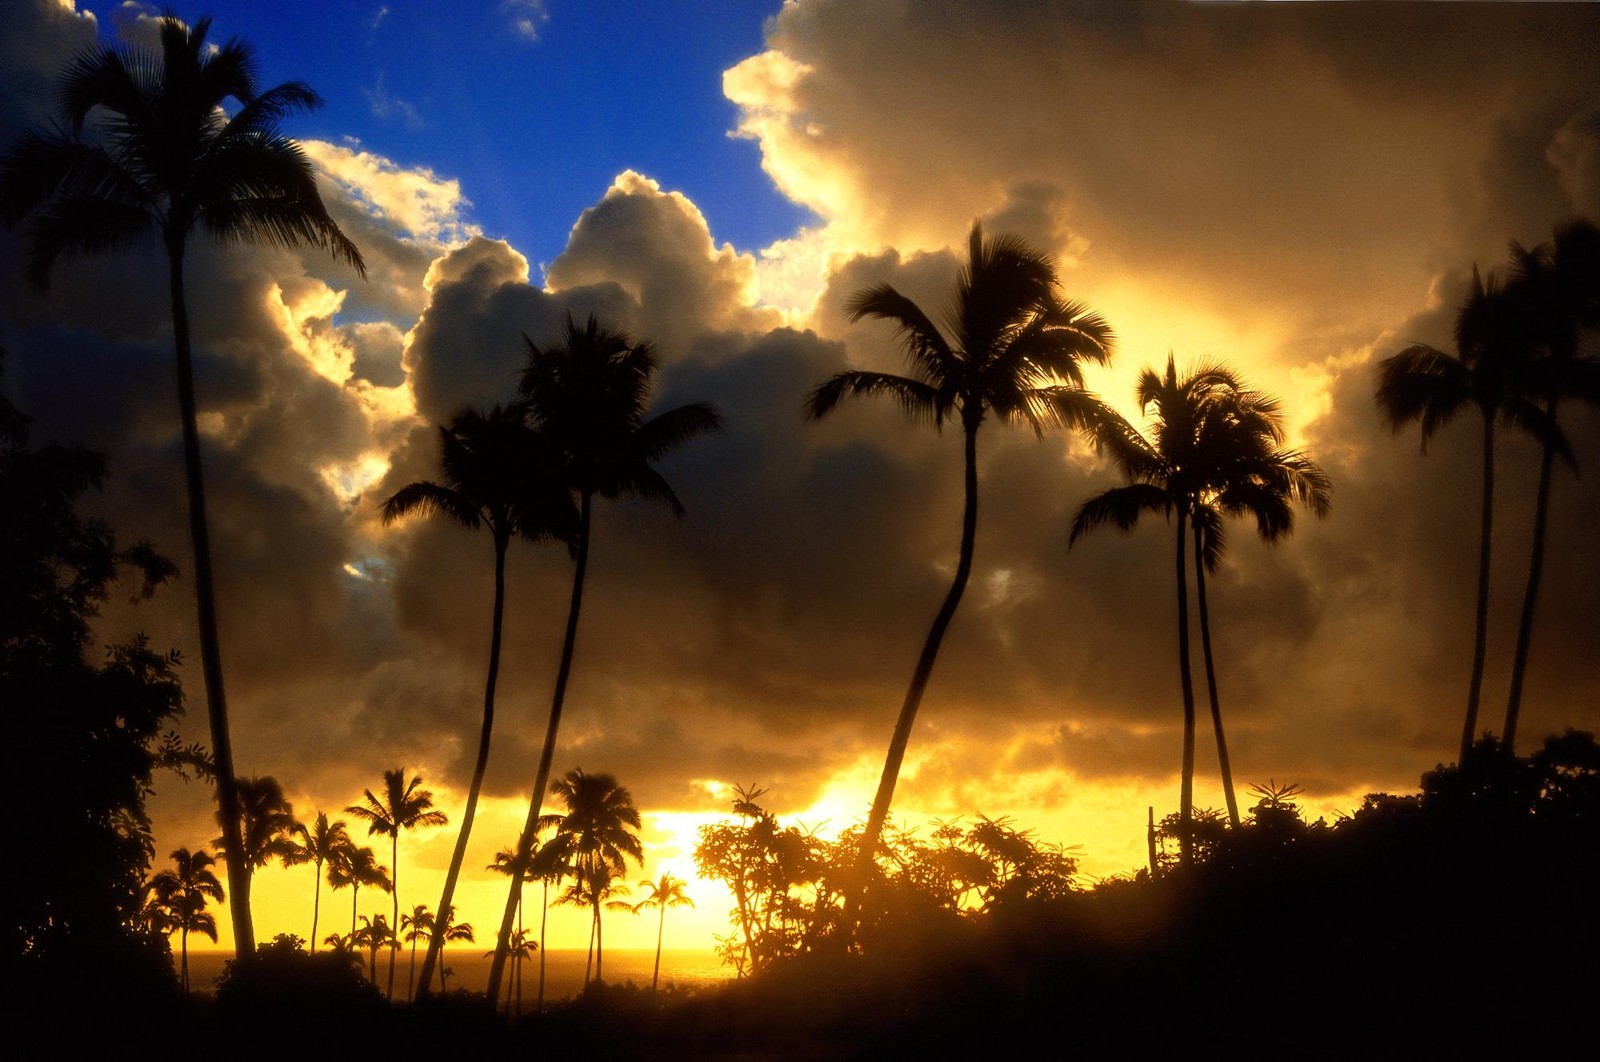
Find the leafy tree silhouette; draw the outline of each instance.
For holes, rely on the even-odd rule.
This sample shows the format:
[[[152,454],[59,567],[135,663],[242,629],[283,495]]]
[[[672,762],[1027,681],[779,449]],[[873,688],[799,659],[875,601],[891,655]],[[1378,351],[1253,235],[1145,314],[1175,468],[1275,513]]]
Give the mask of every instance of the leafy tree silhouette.
[[[444,813],[434,810],[431,792],[420,788],[422,778],[414,775],[408,784],[403,767],[384,771],[382,795],[376,795],[369,789],[364,791],[365,804],[348,806],[346,812],[369,823],[369,834],[383,834],[391,837],[391,859],[395,869],[390,889],[393,908],[392,920],[388,924],[391,928],[399,925],[398,870],[398,837],[401,832],[418,828],[442,826],[448,821]],[[392,1000],[395,954],[391,949],[386,992],[386,996]]]
[[[1203,568],[1214,565],[1222,547],[1222,516],[1240,511],[1255,515],[1260,533],[1271,540],[1292,528],[1292,499],[1304,502],[1320,515],[1327,511],[1330,496],[1326,476],[1301,453],[1280,448],[1282,433],[1275,401],[1242,386],[1235,372],[1221,365],[1203,364],[1180,376],[1170,355],[1163,375],[1147,367],[1136,381],[1136,399],[1152,423],[1153,437],[1148,437],[1109,410],[1096,427],[1096,441],[1132,482],[1088,499],[1075,515],[1068,546],[1084,534],[1107,524],[1129,531],[1145,512],[1176,513],[1176,569],[1178,656],[1183,708],[1183,737],[1179,820],[1180,860],[1191,861],[1193,847],[1184,832],[1192,827],[1195,711],[1191,669],[1186,554],[1191,523],[1195,530],[1197,581],[1203,587]],[[1214,726],[1231,820],[1239,820],[1210,657],[1208,614],[1202,609],[1208,680]]]
[[[303,151],[279,130],[282,118],[319,107],[321,100],[305,83],[289,82],[258,92],[252,48],[235,37],[216,47],[206,42],[211,20],[201,18],[192,28],[169,14],[160,19],[158,49],[93,48],[66,64],[59,93],[59,124],[47,131],[26,133],[0,160],[0,220],[29,223],[28,277],[43,289],[56,259],[126,247],[152,231],[159,236],[167,255],[202,660],[236,945],[245,957],[255,953],[249,901],[249,869],[237,837],[239,811],[217,627],[184,277],[185,252],[191,232],[202,229],[222,244],[262,242],[281,247],[316,246],[365,273],[361,255],[328,214],[317,190],[313,168]],[[239,104],[230,116],[223,105],[229,98]]]
[[[1486,652],[1495,477],[1495,432],[1497,421],[1526,431],[1557,455],[1572,461],[1570,447],[1552,418],[1527,391],[1528,336],[1535,330],[1531,317],[1537,308],[1526,287],[1503,288],[1494,274],[1482,279],[1474,266],[1471,291],[1456,315],[1454,354],[1423,344],[1413,344],[1380,363],[1376,402],[1396,433],[1412,420],[1420,423],[1423,452],[1432,434],[1467,406],[1475,407],[1482,421],[1482,487],[1473,661],[1458,760],[1465,763],[1475,738]]]
[[[680,517],[686,512],[675,493],[653,464],[698,436],[719,429],[722,418],[710,404],[692,403],[650,415],[649,400],[657,363],[653,345],[602,325],[592,314],[581,329],[569,314],[560,344],[542,348],[526,337],[527,359],[519,387],[530,423],[560,450],[567,482],[577,495],[579,512],[572,591],[548,725],[526,819],[516,847],[517,865],[527,865],[539,827],[573,656],[589,555],[594,498],[632,496],[664,506]],[[487,985],[489,1000],[497,1001],[521,883],[514,876],[503,911]]]
[[[805,403],[808,416],[821,419],[848,396],[885,395],[895,400],[909,417],[942,426],[947,418],[959,417],[963,433],[965,499],[958,562],[952,583],[927,635],[890,741],[882,776],[862,836],[858,879],[851,891],[845,922],[853,927],[915,719],[945,632],[961,600],[972,566],[978,502],[976,447],[977,433],[986,416],[1024,421],[1042,437],[1045,428],[1067,424],[1086,427],[1098,414],[1101,403],[1082,388],[1081,362],[1109,360],[1111,331],[1105,321],[1078,303],[1061,301],[1056,295],[1057,277],[1051,260],[1013,236],[999,236],[985,242],[979,224],[970,233],[968,262],[959,279],[942,332],[918,305],[886,284],[857,291],[846,305],[852,323],[868,317],[893,321],[905,345],[911,376],[850,369],[817,386]]]
[[[185,994],[190,990],[187,960],[187,938],[190,932],[202,933],[215,942],[219,939],[215,917],[205,910],[208,900],[224,901],[224,891],[213,870],[214,860],[210,853],[200,850],[192,853],[186,848],[179,847],[171,855],[175,867],[161,870],[151,880],[150,887],[164,930],[169,933],[180,932],[180,985]]]
[[[1562,398],[1574,398],[1600,404],[1600,356],[1579,352],[1580,335],[1600,327],[1600,228],[1586,221],[1574,221],[1556,230],[1553,242],[1527,250],[1512,244],[1516,280],[1532,303],[1533,334],[1528,338],[1535,349],[1527,369],[1533,392],[1543,398],[1543,412],[1554,426]],[[1529,571],[1519,620],[1502,741],[1508,751],[1514,751],[1523,686],[1542,572],[1554,462],[1559,449],[1547,438],[1542,447]]]
[[[330,822],[325,812],[319,811],[311,828],[300,822],[295,822],[291,831],[292,837],[284,856],[285,865],[296,865],[309,862],[315,864],[313,921],[309,940],[311,953],[315,953],[320,910],[320,891],[326,864],[332,874],[332,864],[343,858],[353,845],[344,820]]]
[[[414,511],[442,516],[467,529],[488,528],[494,551],[494,588],[490,648],[482,720],[472,778],[438,909],[450,909],[468,844],[490,751],[503,626],[506,556],[512,538],[571,540],[576,533],[577,516],[560,474],[559,455],[541,435],[525,426],[519,411],[507,411],[497,406],[486,415],[470,409],[457,413],[449,427],[440,427],[444,484],[421,480],[403,487],[383,503],[383,521],[388,524]],[[431,965],[424,960],[423,986],[430,981]],[[437,951],[430,940],[429,956]]]

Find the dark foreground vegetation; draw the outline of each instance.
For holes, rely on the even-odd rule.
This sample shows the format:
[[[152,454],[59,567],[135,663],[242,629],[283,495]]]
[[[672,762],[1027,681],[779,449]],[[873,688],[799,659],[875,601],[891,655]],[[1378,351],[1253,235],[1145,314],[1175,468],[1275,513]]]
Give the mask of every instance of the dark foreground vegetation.
[[[1531,1051],[1583,1040],[1600,973],[1600,911],[1593,900],[1600,864],[1600,749],[1590,734],[1569,731],[1526,758],[1507,756],[1488,740],[1475,746],[1464,770],[1452,765],[1425,774],[1418,796],[1373,795],[1348,819],[1307,823],[1284,791],[1265,791],[1240,829],[1201,819],[1191,866],[1173,865],[1039,899],[1003,890],[983,909],[940,907],[931,891],[889,890],[894,907],[876,906],[855,950],[844,955],[824,935],[811,947],[717,990],[595,984],[581,997],[512,1022],[480,998],[456,991],[409,1006],[390,1004],[347,953],[306,954],[293,939],[264,944],[253,964],[233,964],[214,996],[182,1000],[170,963],[148,961],[131,939],[77,965],[7,958],[11,1028],[47,1029],[54,1052],[75,1052],[113,1041],[123,1057],[165,1055],[176,1042],[232,1044],[247,1057],[342,1055],[354,1037],[366,1053],[392,1050],[586,1052],[591,1057],[944,1057],[990,1053],[1151,1055],[1205,1044],[1324,1057],[1432,1056],[1445,1051]]]

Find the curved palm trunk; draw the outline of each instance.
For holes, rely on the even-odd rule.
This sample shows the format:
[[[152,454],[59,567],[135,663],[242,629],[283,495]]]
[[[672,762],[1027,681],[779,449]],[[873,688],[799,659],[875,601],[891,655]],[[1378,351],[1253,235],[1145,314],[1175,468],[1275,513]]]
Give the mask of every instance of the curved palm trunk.
[[[180,980],[183,993],[187,996],[189,992],[189,981],[187,959],[187,940],[188,928],[185,924],[181,929],[180,940],[181,962]]]
[[[912,728],[944,635],[957,609],[970,575],[974,549],[978,502],[976,462],[976,438],[978,422],[964,424],[964,472],[965,500],[957,569],[953,581],[928,633],[894,730],[880,781],[861,840],[856,863],[854,885],[847,900],[844,924],[846,941],[853,936],[870,879],[873,860],[889,809]]]
[[[1188,622],[1188,596],[1185,563],[1187,506],[1180,504],[1178,513],[1176,561],[1178,608],[1178,641],[1180,674],[1184,713],[1180,793],[1180,862],[1187,866],[1192,860],[1193,780],[1196,718],[1191,669]]]
[[[494,702],[502,640],[505,560],[509,539],[501,530],[495,529],[495,565],[492,628],[483,717],[476,761],[459,832],[445,880],[442,896],[437,910],[441,919],[448,918],[453,909],[453,895],[464,859],[488,759],[494,716]],[[443,933],[431,934],[423,964],[418,995],[427,998],[435,966],[439,964],[443,943]]]
[[[313,924],[311,930],[310,953],[315,953],[320,910],[320,887],[322,879],[322,870],[323,862],[320,858],[316,863],[316,879],[314,883],[314,905]]]
[[[600,898],[597,894],[594,898],[595,955],[594,970],[594,981],[599,984],[602,980],[603,940],[603,929],[602,910]]]
[[[546,879],[543,884],[540,938],[539,949],[540,953],[538,991],[536,1006],[539,1013],[543,1012],[546,970],[546,927],[548,912],[548,895],[549,883]]]
[[[520,887],[521,869],[528,865],[551,769],[567,684],[574,653],[589,551],[593,493],[585,491],[580,498],[578,549],[567,621],[546,735],[530,800],[529,813],[519,840],[513,863],[513,880],[500,924],[486,990],[491,1006],[498,1002],[500,986],[509,949],[515,906]],[[543,975],[543,962],[541,958],[541,979]]]
[[[659,972],[664,930],[664,917],[667,903],[663,902],[660,910],[658,924],[658,937],[651,988],[652,994],[656,993],[659,979]]]
[[[412,946],[410,958],[410,965],[408,975],[408,1001],[413,1001],[415,997],[416,956],[418,940],[414,935],[412,942]]]
[[[1520,711],[1520,702],[1542,572],[1548,517],[1548,509],[1555,455],[1552,447],[1546,443],[1543,449],[1536,503],[1530,567],[1519,623],[1507,708],[1501,743],[1506,753],[1513,754]],[[1557,400],[1553,397],[1547,401],[1545,410],[1553,425],[1557,412]]]
[[[1219,759],[1219,769],[1231,826],[1236,829],[1241,825],[1220,709],[1210,637],[1201,528],[1197,525],[1194,529],[1196,577],[1196,595],[1204,665],[1211,714]]]
[[[216,786],[236,955],[242,959],[255,953],[250,904],[250,869],[244,857],[240,828],[240,807],[223,682],[207,518],[183,269],[184,247],[181,238],[168,236],[169,273],[180,410],[202,662]]]
[[[1478,581],[1475,630],[1474,654],[1468,700],[1458,762],[1465,766],[1475,735],[1486,652],[1486,640],[1489,597],[1494,483],[1494,424],[1492,412],[1485,412],[1483,442],[1483,483]]]
[[[392,931],[397,930],[399,922],[398,883],[398,843],[399,825],[395,823],[395,828],[392,834],[392,847],[391,864],[393,868],[393,876],[391,884],[392,907]],[[388,966],[387,984],[385,994],[386,998],[392,1000],[395,969],[396,948],[389,947],[390,960]]]

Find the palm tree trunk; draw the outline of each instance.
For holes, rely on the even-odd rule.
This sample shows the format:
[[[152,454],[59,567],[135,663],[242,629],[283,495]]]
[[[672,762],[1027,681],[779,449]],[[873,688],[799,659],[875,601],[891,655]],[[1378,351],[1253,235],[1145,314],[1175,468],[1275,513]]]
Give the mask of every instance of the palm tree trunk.
[[[545,989],[546,963],[546,927],[548,911],[548,893],[549,883],[547,879],[543,882],[540,940],[539,949],[540,953],[538,994],[536,1003],[538,1012],[542,1014]]]
[[[359,885],[352,883],[352,913],[351,934],[352,938],[356,932],[357,922],[358,898],[359,892]]]
[[[663,899],[659,915],[658,926],[658,939],[652,981],[652,994],[656,994],[659,978],[659,972],[664,930],[664,920],[666,904]]]
[[[1467,707],[1458,762],[1464,767],[1475,737],[1485,659],[1489,595],[1494,483],[1494,428],[1493,411],[1487,411],[1484,417],[1483,450],[1483,482],[1478,582],[1476,612],[1474,654]]]
[[[397,932],[399,923],[398,904],[398,836],[400,828],[396,822],[392,835],[392,856],[393,876],[391,884],[392,910],[391,933]],[[390,955],[385,996],[392,1001],[395,970],[396,950],[393,946],[388,949]]]
[[[512,1010],[514,1018],[520,1017],[522,997],[524,954],[523,948],[526,942],[523,917],[525,882],[525,873],[519,876],[519,885],[516,920],[516,930],[518,945],[513,972],[514,989]]]
[[[416,956],[418,939],[414,936],[412,942],[413,946],[411,950],[410,961],[410,965],[408,975],[408,1001],[414,1001],[415,997]],[[412,930],[415,931],[415,925]]]
[[[1507,754],[1513,754],[1520,711],[1520,702],[1542,572],[1548,517],[1548,509],[1554,462],[1554,449],[1547,443],[1543,449],[1536,503],[1530,569],[1523,602],[1513,663],[1507,709],[1502,736],[1502,747]],[[1557,400],[1552,396],[1546,403],[1545,411],[1553,425],[1557,414]]]
[[[181,975],[180,980],[183,993],[187,996],[189,989],[189,981],[187,959],[187,940],[188,928],[186,924],[181,928],[180,939],[181,963]]]
[[[1201,529],[1197,524],[1194,529],[1196,578],[1196,595],[1204,664],[1211,714],[1217,746],[1219,769],[1231,826],[1236,829],[1241,825],[1220,709],[1210,637]]]
[[[311,930],[310,953],[314,954],[316,949],[316,941],[320,910],[320,888],[322,877],[322,860],[316,861],[316,879],[314,885],[314,907],[313,924]]]
[[[494,704],[503,631],[504,582],[505,560],[510,538],[497,527],[494,531],[495,561],[494,588],[491,641],[479,745],[460,830],[445,880],[443,892],[437,911],[447,913],[453,910],[453,895],[464,859],[479,796],[488,760],[494,716]],[[431,976],[443,946],[443,933],[431,935],[420,978],[419,996],[426,999],[431,983]]]
[[[585,989],[590,982],[593,969],[595,953],[595,927],[593,914],[591,920],[591,930],[586,957],[586,966],[583,984]]]
[[[976,437],[979,421],[964,419],[964,508],[957,568],[952,583],[928,633],[894,730],[880,781],[861,840],[855,868],[855,881],[846,904],[843,939],[846,944],[853,937],[868,886],[879,838],[887,816],[913,725],[943,638],[960,602],[972,568],[978,505],[976,458]]]
[[[1188,597],[1185,564],[1187,504],[1181,502],[1178,508],[1176,561],[1178,612],[1178,643],[1180,674],[1184,713],[1180,793],[1180,863],[1188,866],[1192,860],[1193,785],[1196,718],[1191,670],[1188,623]]]
[[[594,981],[599,984],[602,980],[603,940],[603,919],[600,895],[595,895],[594,900],[594,915],[595,935],[594,958]]]
[[[519,887],[520,868],[526,867],[529,861],[550,773],[568,679],[574,654],[589,551],[593,493],[585,491],[580,498],[578,547],[567,622],[546,735],[530,800],[529,813],[519,840],[513,866],[513,878],[498,933],[486,991],[491,1006],[496,1004],[510,942],[514,909]]]
[[[245,861],[240,830],[240,807],[223,682],[208,529],[183,267],[184,247],[182,236],[168,235],[169,274],[190,530],[193,554],[203,678],[206,692],[210,733],[236,955],[242,959],[255,954],[250,904],[250,869]]]

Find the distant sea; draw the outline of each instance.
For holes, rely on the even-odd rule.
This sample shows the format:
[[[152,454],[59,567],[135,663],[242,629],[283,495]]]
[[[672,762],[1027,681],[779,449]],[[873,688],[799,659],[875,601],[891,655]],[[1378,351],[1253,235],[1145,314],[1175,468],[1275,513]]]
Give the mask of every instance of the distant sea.
[[[731,970],[713,953],[698,949],[666,950],[662,951],[660,981],[663,990],[670,982],[684,988],[710,987],[731,979]],[[583,984],[587,954],[586,950],[551,950],[546,957],[546,1002],[575,996]],[[654,949],[605,949],[603,972],[606,983],[620,985],[630,981],[641,987],[649,987],[655,955]],[[451,970],[447,987],[479,991],[485,990],[491,959],[478,951],[466,952],[446,949],[443,964]],[[190,952],[189,963],[191,987],[198,992],[211,992],[232,952]],[[530,1004],[537,996],[539,966],[537,954],[523,966],[523,999]],[[396,956],[395,974],[396,998],[405,998],[410,956],[406,950]],[[387,982],[387,956],[379,956],[379,987]],[[420,969],[422,955],[419,950],[417,964]],[[510,964],[505,975],[509,983]]]

